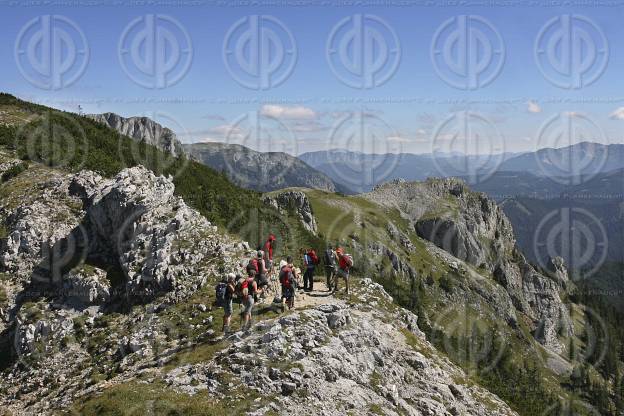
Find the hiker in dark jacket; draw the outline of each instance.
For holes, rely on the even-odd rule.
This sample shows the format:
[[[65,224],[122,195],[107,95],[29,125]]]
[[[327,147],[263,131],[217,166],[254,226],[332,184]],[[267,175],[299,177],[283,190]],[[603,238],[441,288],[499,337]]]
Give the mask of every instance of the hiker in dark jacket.
[[[224,311],[222,332],[228,333],[230,328],[231,317],[233,312],[233,307],[232,303],[235,292],[235,285],[236,275],[233,273],[229,273],[227,277],[227,285],[223,305]]]
[[[296,287],[295,278],[293,271],[292,257],[288,256],[286,262],[287,263],[280,268],[279,278],[282,290],[282,294],[281,298],[282,302],[281,307],[284,313],[286,304],[291,310],[294,306],[295,291]]]
[[[326,250],[324,255],[324,259],[325,271],[327,283],[328,291],[331,292],[334,284],[335,277],[336,271],[335,272],[336,266],[336,254],[331,245],[329,245]]]
[[[304,261],[304,274],[303,279],[304,291],[309,292],[313,291],[314,276],[317,259],[313,249],[308,249],[305,253],[303,257]]]

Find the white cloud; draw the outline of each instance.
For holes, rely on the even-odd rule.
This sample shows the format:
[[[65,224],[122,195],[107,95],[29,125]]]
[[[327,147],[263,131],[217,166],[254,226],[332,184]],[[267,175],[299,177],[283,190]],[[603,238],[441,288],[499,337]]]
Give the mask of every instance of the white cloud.
[[[610,118],[612,119],[619,120],[624,120],[624,107],[620,107],[618,108],[610,114]]]
[[[542,110],[541,106],[537,103],[533,101],[528,101],[527,106],[527,111],[531,113],[540,113],[543,111]]]
[[[307,107],[301,106],[291,106],[269,105],[263,105],[260,110],[260,115],[270,117],[281,119],[313,119],[317,118],[317,113],[313,110]]]

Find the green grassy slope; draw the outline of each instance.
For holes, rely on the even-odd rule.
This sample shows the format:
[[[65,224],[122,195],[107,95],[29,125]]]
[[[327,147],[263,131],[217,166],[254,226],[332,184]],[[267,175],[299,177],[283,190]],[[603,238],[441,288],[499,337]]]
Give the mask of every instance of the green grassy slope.
[[[419,324],[433,344],[466,370],[473,381],[494,392],[510,404],[520,415],[553,415],[562,409],[560,400],[569,404],[578,415],[591,414],[583,403],[591,402],[595,407],[596,402],[591,389],[584,391],[570,387],[571,381],[567,375],[558,376],[546,366],[546,352],[533,338],[521,316],[518,328],[512,328],[498,316],[492,305],[483,299],[479,293],[491,293],[500,288],[489,272],[467,265],[468,270],[453,270],[448,263],[427,249],[427,243],[417,236],[412,227],[396,210],[387,210],[362,197],[337,195],[315,190],[305,190],[318,223],[321,238],[344,247],[354,255],[356,266],[354,274],[370,276],[381,283],[400,305],[419,314]],[[412,280],[405,274],[395,272],[387,256],[374,254],[361,248],[381,243],[413,268],[416,275]],[[392,223],[414,246],[409,250],[390,236],[387,224]],[[584,330],[580,329],[569,341],[583,349]],[[449,201],[441,200],[438,209],[426,213],[432,216],[449,208]],[[582,309],[575,316],[582,328],[588,319]],[[582,357],[576,357],[571,363],[577,366],[582,364]],[[604,383],[598,375],[596,383]]]

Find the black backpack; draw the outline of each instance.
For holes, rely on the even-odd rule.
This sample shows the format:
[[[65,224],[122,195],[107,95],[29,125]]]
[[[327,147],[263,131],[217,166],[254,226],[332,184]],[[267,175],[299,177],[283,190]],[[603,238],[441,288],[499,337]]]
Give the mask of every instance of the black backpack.
[[[333,250],[329,249],[327,249],[324,254],[324,261],[326,266],[335,266],[335,258]]]
[[[215,286],[216,304],[218,306],[223,306],[226,304],[227,292],[228,285],[224,282],[220,282]]]

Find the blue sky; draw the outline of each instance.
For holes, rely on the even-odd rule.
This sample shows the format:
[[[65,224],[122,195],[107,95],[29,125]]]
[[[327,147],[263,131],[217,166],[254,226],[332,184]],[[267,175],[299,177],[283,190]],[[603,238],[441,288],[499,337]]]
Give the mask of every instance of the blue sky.
[[[618,41],[624,36],[624,6],[549,7],[536,5],[493,6],[489,7],[425,5],[371,7],[323,6],[230,6],[201,1],[177,6],[133,6],[103,1],[94,6],[24,6],[17,2],[0,3],[0,31],[3,41],[0,45],[0,58],[3,63],[0,90],[28,99],[75,112],[80,104],[86,113],[112,111],[125,116],[147,115],[171,127],[186,142],[209,140],[239,142],[261,150],[282,150],[294,153],[338,147],[375,152],[394,151],[425,153],[433,150],[484,153],[495,151],[526,151],[585,139],[616,143],[624,142],[624,90],[620,89],[624,56],[624,43]],[[191,37],[193,57],[190,66],[179,82],[166,88],[148,89],[139,85],[125,73],[118,59],[119,39],[132,20],[147,14],[165,15],[176,19]],[[34,18],[51,14],[65,16],[79,26],[88,42],[90,58],[79,79],[70,86],[50,91],[36,87],[25,79],[14,57],[19,32]],[[281,21],[296,41],[297,61],[289,77],[280,85],[261,91],[245,88],[236,81],[223,61],[224,37],[236,22],[249,15],[269,15]],[[493,26],[503,40],[505,59],[501,70],[490,84],[471,90],[455,89],[438,76],[430,55],[434,34],[447,20],[462,15],[481,16]],[[557,16],[569,14],[589,19],[604,33],[608,42],[608,62],[595,83],[576,89],[558,88],[542,74],[534,59],[535,40],[546,23]],[[333,28],[343,19],[356,14],[379,17],[390,26],[399,40],[401,57],[397,67],[382,85],[363,89],[349,87],[336,77],[326,59],[327,40]],[[471,144],[462,144],[462,132],[453,140],[456,111],[474,113]],[[562,114],[578,126],[575,134],[558,141],[556,126]],[[261,126],[260,138],[247,134],[255,128],[254,116]],[[600,38],[590,31],[593,40]],[[391,39],[382,31],[385,40]]]

